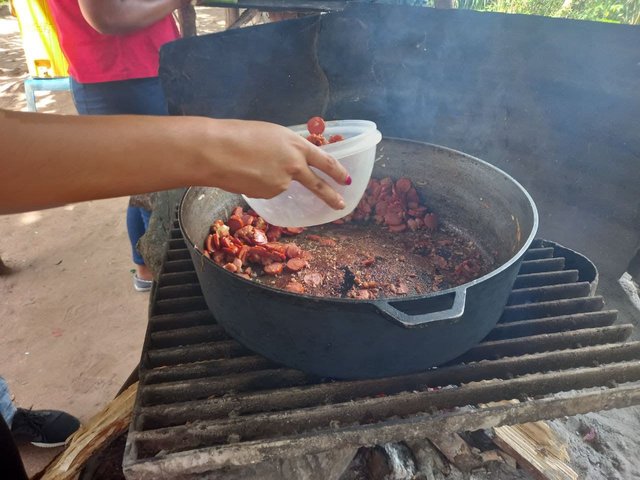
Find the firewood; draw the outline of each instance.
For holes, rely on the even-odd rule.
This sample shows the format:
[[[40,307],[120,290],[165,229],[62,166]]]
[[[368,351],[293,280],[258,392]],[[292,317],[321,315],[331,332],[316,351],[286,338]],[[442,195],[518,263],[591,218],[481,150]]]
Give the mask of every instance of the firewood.
[[[437,449],[454,465],[463,472],[468,472],[483,465],[483,460],[479,453],[474,452],[470,446],[456,433],[444,432],[438,436],[432,435],[427,437]]]
[[[66,448],[46,469],[40,478],[42,480],[75,480],[87,461],[95,454],[126,430],[129,426],[138,386],[136,382],[112,401],[100,412],[79,429],[69,440]]]
[[[497,446],[515,458],[519,465],[530,472],[537,480],[577,480],[579,475],[568,465],[569,457],[566,446],[560,442],[547,423],[542,421],[529,423],[511,426],[503,426],[494,428],[495,437],[494,441]]]

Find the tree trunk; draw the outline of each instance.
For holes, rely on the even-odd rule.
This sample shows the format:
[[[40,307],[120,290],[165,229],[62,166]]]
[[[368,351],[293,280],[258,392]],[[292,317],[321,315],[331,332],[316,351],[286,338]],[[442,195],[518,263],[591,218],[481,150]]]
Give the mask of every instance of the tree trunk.
[[[183,7],[178,10],[178,19],[181,33],[184,38],[196,36],[197,35],[196,20],[196,14],[194,6],[189,5],[184,7]]]
[[[235,8],[229,8],[225,9],[225,24],[226,22],[225,28],[228,29],[232,25],[238,20],[240,16],[240,12],[239,9]]]
[[[450,9],[455,8],[454,1],[455,0],[434,0],[434,4],[435,8],[446,9]]]

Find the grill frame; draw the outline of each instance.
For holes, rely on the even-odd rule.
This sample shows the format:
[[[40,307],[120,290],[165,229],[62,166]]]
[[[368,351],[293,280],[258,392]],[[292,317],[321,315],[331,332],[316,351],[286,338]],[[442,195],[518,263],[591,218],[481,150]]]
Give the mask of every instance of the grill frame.
[[[382,379],[326,382],[307,374],[278,365],[252,353],[227,336],[211,315],[200,292],[194,267],[176,224],[171,232],[162,273],[153,288],[148,327],[140,367],[140,382],[123,464],[127,478],[170,478],[345,448],[426,437],[437,432],[471,430],[623,407],[640,403],[640,342],[626,342],[633,325],[617,323],[617,311],[604,309],[604,299],[596,294],[598,270],[582,255],[553,242],[537,239],[528,252],[502,319],[485,340],[458,359],[442,367],[417,374]],[[494,402],[519,398],[519,403],[505,405]]]

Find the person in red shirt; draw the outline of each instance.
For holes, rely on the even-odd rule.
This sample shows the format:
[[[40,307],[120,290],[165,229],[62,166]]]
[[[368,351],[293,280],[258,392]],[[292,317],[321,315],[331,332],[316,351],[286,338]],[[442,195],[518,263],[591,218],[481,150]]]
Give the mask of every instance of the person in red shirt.
[[[178,39],[180,35],[172,14],[174,10],[188,4],[190,0],[47,0],[57,28],[61,47],[68,61],[72,95],[76,108],[81,115],[139,114],[144,115],[168,115],[167,106],[158,76],[159,50],[165,43]],[[151,288],[152,276],[137,248],[137,242],[146,231],[151,213],[153,194],[131,196],[127,212],[127,226],[136,272],[133,279],[135,290],[147,292]]]

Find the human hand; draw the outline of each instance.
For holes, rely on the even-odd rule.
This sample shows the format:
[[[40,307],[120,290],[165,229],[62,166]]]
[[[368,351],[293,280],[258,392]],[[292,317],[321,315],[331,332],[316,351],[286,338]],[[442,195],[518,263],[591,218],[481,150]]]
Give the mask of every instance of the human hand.
[[[211,120],[217,124],[211,126],[211,139],[219,143],[219,147],[215,148],[214,169],[215,183],[225,190],[236,193],[242,193],[255,198],[270,198],[287,189],[292,180],[298,181],[334,209],[344,209],[344,200],[331,186],[312,171],[310,167],[314,167],[330,176],[339,184],[346,185],[352,183],[345,168],[337,161],[322,150],[287,128],[267,122],[227,120]]]

